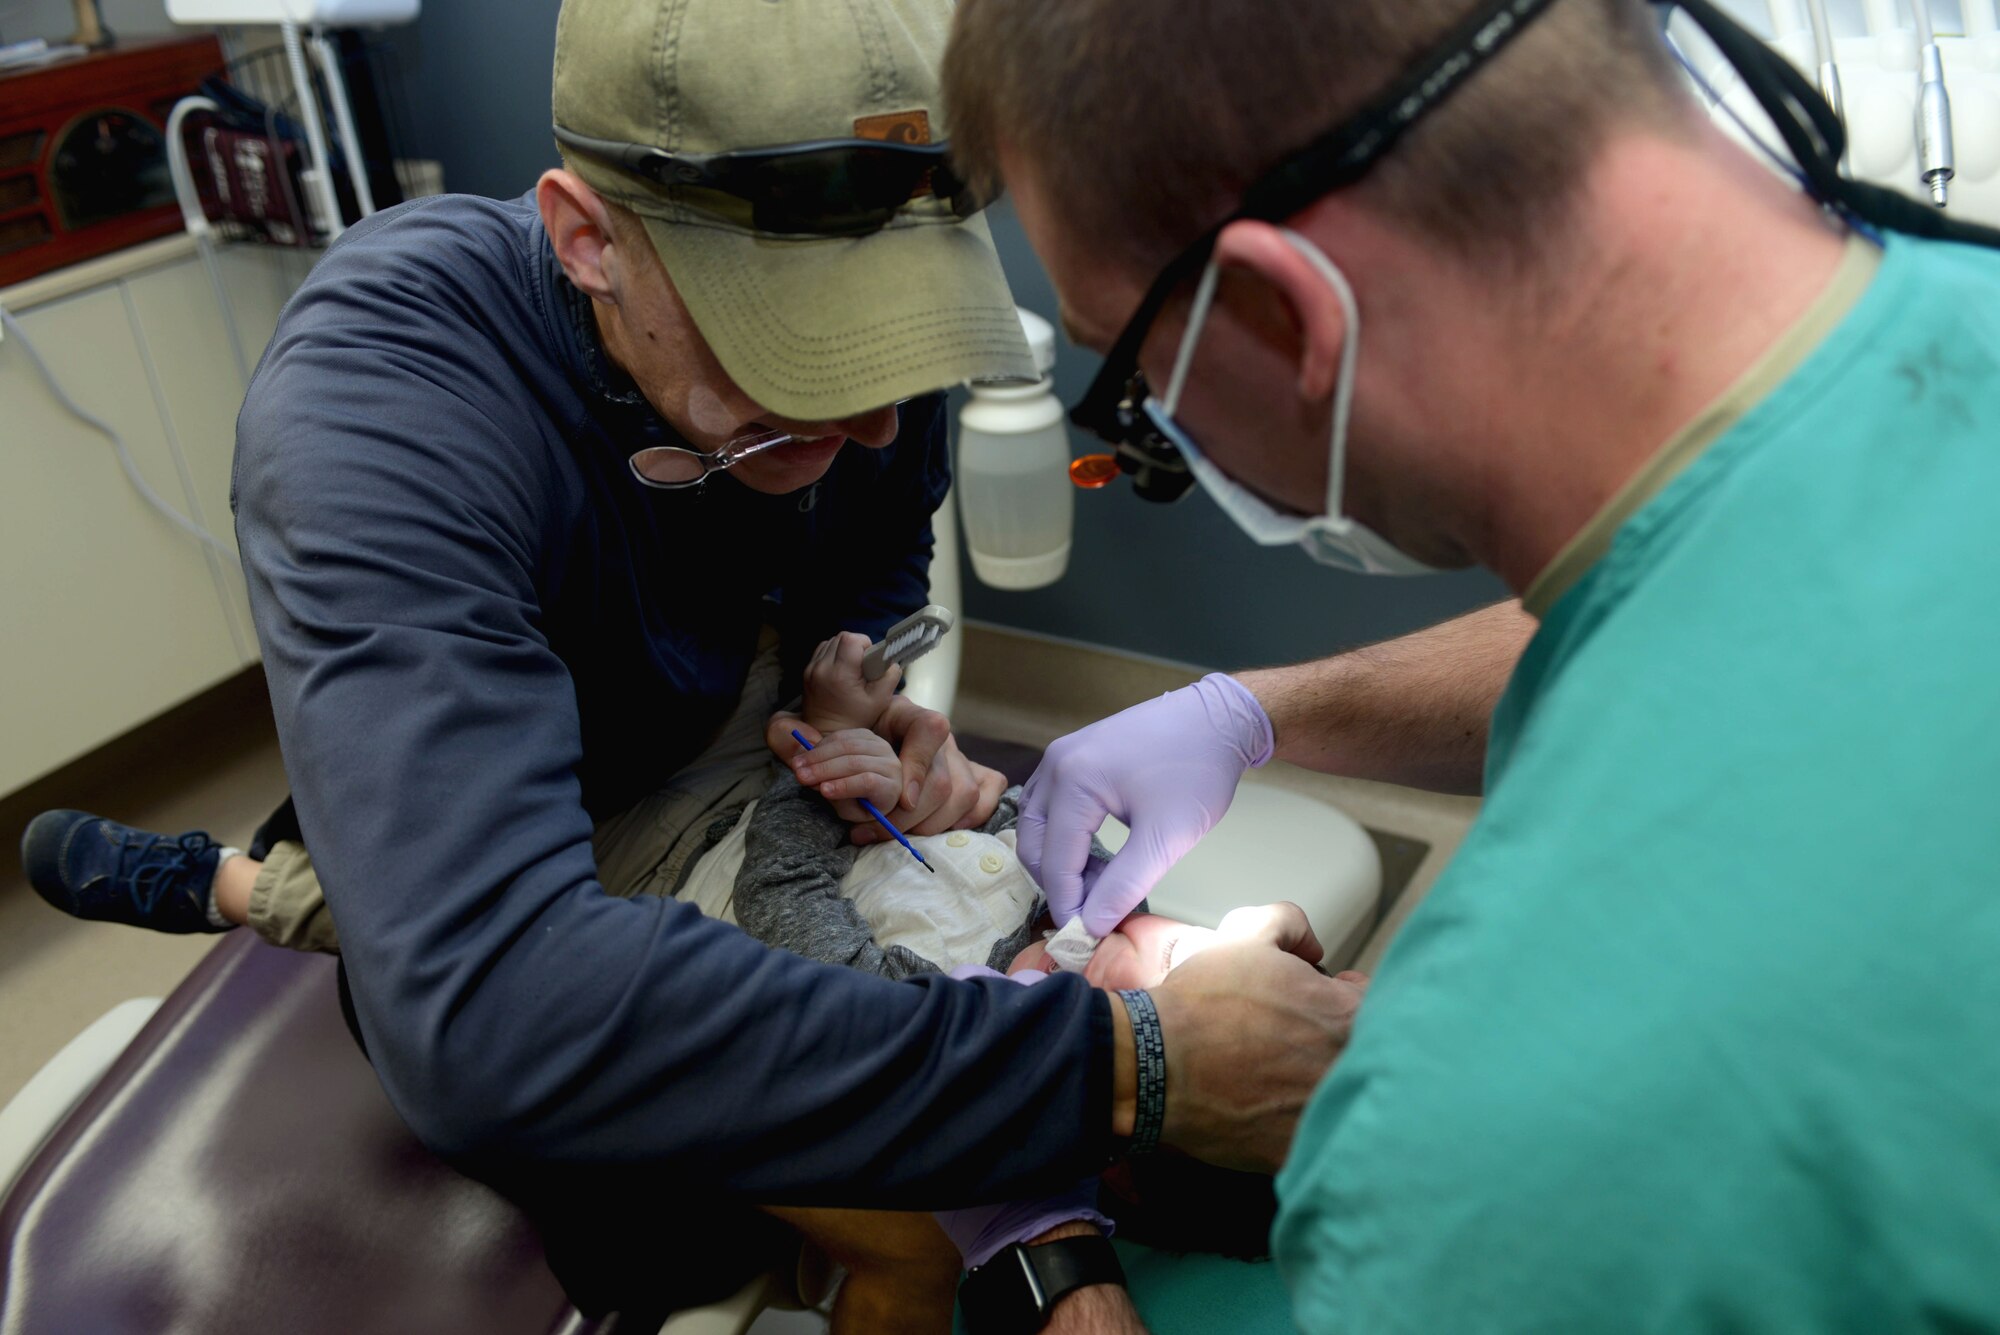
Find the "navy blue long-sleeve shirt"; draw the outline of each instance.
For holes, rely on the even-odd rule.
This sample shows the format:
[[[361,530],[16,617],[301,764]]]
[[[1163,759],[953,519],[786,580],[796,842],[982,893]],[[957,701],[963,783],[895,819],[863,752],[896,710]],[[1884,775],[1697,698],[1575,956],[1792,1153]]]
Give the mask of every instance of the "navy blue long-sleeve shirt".
[[[940,399],[910,404],[898,442],[878,452],[850,444],[814,490],[771,498],[720,478],[698,493],[643,489],[626,467],[634,449],[678,441],[598,346],[588,304],[564,278],[531,202],[447,197],[395,209],[347,232],[288,306],[238,424],[236,522],[281,740],[303,830],[340,933],[360,1029],[391,1101],[426,1142],[466,1162],[546,1168],[667,1167],[685,1184],[769,1203],[934,1207],[1040,1191],[1101,1167],[1109,1154],[1110,1017],[1106,1000],[1073,978],[1026,990],[1005,982],[885,981],[771,950],[673,900],[611,898],[596,881],[591,826],[659,784],[701,749],[736,702],[762,621],[775,614],[794,652],[843,627],[875,633],[925,601],[931,515],[949,483]]]

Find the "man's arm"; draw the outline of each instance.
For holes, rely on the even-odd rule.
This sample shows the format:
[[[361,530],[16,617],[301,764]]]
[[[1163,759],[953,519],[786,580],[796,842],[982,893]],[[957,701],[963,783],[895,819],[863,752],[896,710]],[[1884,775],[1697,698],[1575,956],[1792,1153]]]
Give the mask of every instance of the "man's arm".
[[[1480,792],[1489,719],[1537,622],[1510,600],[1423,631],[1314,663],[1237,674],[1270,715],[1278,758],[1317,771],[1454,793]]]
[[[1106,1284],[1079,1289],[1058,1302],[1045,1329],[1053,1335],[1146,1335],[1146,1329],[1125,1287]],[[1059,1225],[1033,1240],[1033,1245],[1073,1237],[1096,1235],[1099,1230],[1085,1222]]]
[[[1047,892],[1058,923],[1080,916],[1091,934],[1102,937],[1141,902],[1161,876],[1224,816],[1245,773],[1277,756],[1330,773],[1478,792],[1490,715],[1535,624],[1511,602],[1387,644],[1314,664],[1233,676],[1219,673],[1108,718],[1053,743],[1026,788],[1020,830],[1020,856]],[[1130,827],[1133,837],[1105,869],[1086,882],[1089,841],[1109,816]]]
[[[1102,1166],[1113,1147],[1111,1006],[1078,979],[1028,992],[1006,983],[890,982],[770,950],[679,902],[613,899],[598,884],[577,774],[582,738],[573,682],[540,625],[541,500],[560,484],[544,462],[563,448],[505,427],[505,385],[455,387],[465,368],[391,340],[379,348],[340,344],[355,315],[324,285],[296,307],[244,410],[238,459],[239,527],[279,730],[303,825],[338,921],[361,1031],[391,1102],[429,1145],[493,1173],[530,1163],[560,1170],[674,1169],[690,1189],[789,1202],[921,1208],[1050,1190]],[[336,331],[315,342],[299,322]]]

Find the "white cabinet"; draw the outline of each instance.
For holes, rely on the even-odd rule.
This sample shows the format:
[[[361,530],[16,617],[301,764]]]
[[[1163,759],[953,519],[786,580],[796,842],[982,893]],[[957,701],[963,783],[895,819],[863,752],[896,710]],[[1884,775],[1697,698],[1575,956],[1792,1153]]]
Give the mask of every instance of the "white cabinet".
[[[61,408],[15,339],[0,341],[0,703],[0,795],[9,792],[236,673],[257,658],[241,572],[151,509],[124,476],[110,442]],[[0,293],[39,353],[72,396],[123,434],[141,474],[168,502],[234,547],[228,500],[235,420],[243,390],[220,305],[192,246],[177,238]],[[254,361],[304,268],[301,259],[286,252],[238,248],[218,257],[247,354]]]

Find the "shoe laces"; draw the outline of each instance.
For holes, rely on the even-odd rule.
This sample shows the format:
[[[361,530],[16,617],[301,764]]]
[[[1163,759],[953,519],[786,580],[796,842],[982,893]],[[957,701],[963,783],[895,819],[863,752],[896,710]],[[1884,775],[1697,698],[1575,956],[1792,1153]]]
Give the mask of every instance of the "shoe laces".
[[[199,831],[175,836],[155,834],[126,835],[121,840],[118,865],[118,879],[126,886],[136,909],[143,915],[151,915],[163,899],[177,893],[185,893],[194,898],[193,887],[186,882],[199,859],[219,846],[211,837]]]

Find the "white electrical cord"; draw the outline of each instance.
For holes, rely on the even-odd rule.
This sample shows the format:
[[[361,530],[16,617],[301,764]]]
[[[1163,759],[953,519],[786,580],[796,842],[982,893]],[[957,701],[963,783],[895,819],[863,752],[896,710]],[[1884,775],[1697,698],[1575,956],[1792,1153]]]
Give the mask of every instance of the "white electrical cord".
[[[186,153],[183,127],[187,116],[197,111],[220,113],[219,105],[207,97],[191,96],[178,101],[169,117],[167,127],[167,153],[170,175],[183,216],[185,229],[195,238],[198,253],[223,317],[225,330],[241,384],[247,391],[250,375],[250,369],[232,304],[223,281],[216,253],[213,229],[203,210]]]
[[[165,500],[140,473],[123,436],[108,424],[78,404],[61,385],[11,312],[0,306],[0,326],[9,338],[17,342],[60,406],[109,441],[128,480],[148,504],[177,527],[213,550],[233,567],[240,561],[237,553],[206,528],[184,515]]]

